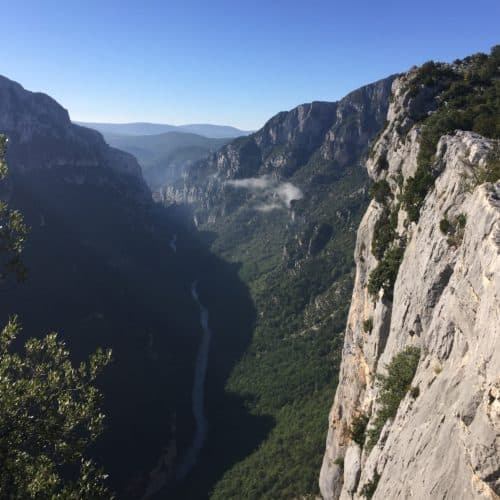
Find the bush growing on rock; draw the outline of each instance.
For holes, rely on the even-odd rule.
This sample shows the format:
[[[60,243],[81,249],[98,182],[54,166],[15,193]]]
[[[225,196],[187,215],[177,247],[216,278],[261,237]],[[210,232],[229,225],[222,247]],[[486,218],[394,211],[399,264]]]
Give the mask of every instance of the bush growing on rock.
[[[455,64],[455,69],[450,66],[431,62],[424,64],[410,83],[410,95],[417,95],[422,87],[433,87],[437,89],[437,110],[431,114],[422,116],[423,123],[418,156],[418,167],[414,176],[408,179],[403,192],[402,201],[411,221],[418,221],[420,209],[427,194],[434,184],[435,175],[432,169],[432,165],[438,142],[443,135],[452,133],[456,130],[473,131],[490,138],[500,138],[500,101],[498,97],[500,90],[500,46],[494,46],[489,56],[485,54],[477,54]],[[497,180],[500,167],[497,166]]]
[[[463,239],[465,227],[467,219],[465,214],[461,213],[455,218],[451,220],[444,218],[441,220],[439,225],[441,233],[446,236],[448,236],[447,243],[451,246],[458,247]]]
[[[443,218],[440,222],[440,225],[439,225],[441,233],[446,236],[449,232],[451,227],[451,223],[450,222],[447,218]]]
[[[374,297],[376,297],[380,289],[382,288],[388,298],[392,298],[393,290],[399,268],[403,258],[404,252],[404,246],[397,244],[387,250],[382,260],[371,273],[369,279],[367,287],[370,294]]]
[[[392,194],[389,183],[384,179],[376,182],[370,187],[369,193],[371,197],[381,204],[385,204],[388,198],[392,197]]]
[[[380,475],[376,470],[373,477],[370,481],[369,481],[363,485],[363,487],[360,492],[362,496],[367,499],[371,499],[373,496],[377,488],[379,480],[380,480]]]
[[[494,183],[500,180],[500,144],[489,156],[486,166],[480,170],[476,176],[476,180],[475,185],[479,185],[486,182],[490,182]]]
[[[363,447],[365,441],[367,424],[368,424],[369,418],[365,413],[361,413],[353,418],[351,425],[350,432],[350,436],[352,440],[362,447]]]
[[[392,209],[385,207],[382,211],[374,226],[374,231],[372,243],[372,253],[378,260],[382,259],[387,250],[396,237],[396,231],[398,218],[399,206],[398,205]]]
[[[411,388],[411,383],[414,377],[420,357],[420,348],[411,346],[394,356],[390,363],[386,367],[387,371],[387,375],[378,375],[377,380],[379,387],[379,394],[377,400],[377,411],[371,426],[367,431],[368,440],[366,448],[371,449],[377,442],[383,427],[388,419],[394,418],[402,400]]]
[[[335,466],[336,464],[342,471],[344,468],[344,457],[337,457],[334,462]]]
[[[373,327],[373,318],[369,318],[363,321],[363,329],[365,333],[369,333],[372,331]]]

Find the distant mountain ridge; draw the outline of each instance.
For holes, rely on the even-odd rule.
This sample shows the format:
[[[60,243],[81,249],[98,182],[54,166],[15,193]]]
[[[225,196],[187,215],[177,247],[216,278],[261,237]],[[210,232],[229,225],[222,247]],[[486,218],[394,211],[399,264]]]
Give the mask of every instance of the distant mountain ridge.
[[[76,124],[97,130],[102,133],[110,133],[124,135],[140,136],[145,135],[155,135],[167,132],[182,132],[196,134],[211,138],[234,138],[247,135],[253,132],[239,129],[235,127],[223,125],[205,124],[190,124],[177,126],[168,124],[161,124],[144,122],[122,123],[111,123],[83,122],[75,121]]]
[[[213,153],[229,142],[232,138],[211,138],[192,133],[173,131],[169,131],[160,134],[148,135],[130,135],[102,132],[104,138],[109,145],[134,155],[141,166],[144,178],[152,191],[156,191],[167,184],[171,184],[181,178],[186,169],[196,161],[206,158],[209,154]]]
[[[140,122],[124,124],[75,122],[77,125],[100,132],[108,144],[135,156],[141,167],[144,178],[152,191],[158,190],[165,185],[170,185],[182,178],[186,169],[194,163],[207,157],[235,138],[249,135],[249,131],[240,130],[234,127],[206,124],[192,124],[180,126]]]

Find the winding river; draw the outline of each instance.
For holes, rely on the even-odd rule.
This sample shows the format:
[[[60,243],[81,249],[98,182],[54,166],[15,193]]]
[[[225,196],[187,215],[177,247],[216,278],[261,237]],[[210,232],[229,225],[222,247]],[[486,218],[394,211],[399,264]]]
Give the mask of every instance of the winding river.
[[[171,239],[169,243],[169,246],[174,253],[178,252],[177,251],[177,234],[174,234]]]
[[[200,313],[200,323],[203,333],[202,339],[199,347],[196,361],[192,394],[192,410],[196,426],[194,436],[191,444],[182,459],[177,469],[176,474],[176,479],[183,479],[196,463],[200,451],[206,439],[208,425],[204,407],[205,401],[205,384],[208,362],[209,349],[212,333],[208,325],[208,309],[200,302],[197,287],[196,280],[191,287],[191,294],[193,298],[198,305]]]
[[[210,344],[212,333],[208,325],[209,315],[208,309],[200,302],[196,280],[191,284],[191,295],[199,309],[199,320],[202,331],[202,336],[197,354],[192,391],[192,411],[195,422],[195,432],[191,443],[182,457],[175,471],[175,480],[182,480],[196,464],[207,435],[208,423],[205,413],[205,385]],[[175,450],[173,456],[171,447],[166,447],[155,468],[150,474],[150,479],[142,500],[147,499],[159,492],[167,483],[169,475],[169,465],[175,455]],[[173,252],[176,252],[177,235],[174,235],[169,245]]]

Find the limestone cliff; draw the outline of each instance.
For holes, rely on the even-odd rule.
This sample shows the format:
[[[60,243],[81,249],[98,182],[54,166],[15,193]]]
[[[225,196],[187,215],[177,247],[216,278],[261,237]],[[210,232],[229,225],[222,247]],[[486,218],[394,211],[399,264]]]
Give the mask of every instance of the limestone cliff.
[[[5,134],[9,140],[7,159],[12,171],[22,173],[43,169],[64,168],[66,182],[81,184],[90,177],[98,178],[99,182],[113,182],[117,177],[134,187],[141,196],[149,197],[149,193],[143,179],[139,165],[132,155],[108,146],[99,132],[73,124],[66,109],[49,96],[42,93],[27,91],[18,83],[0,76],[0,133]],[[106,175],[111,172],[111,179]]]
[[[441,137],[432,161],[434,184],[425,197],[417,220],[412,223],[401,201],[403,188],[417,171],[422,130],[421,118],[437,109],[436,87],[409,88],[416,77],[414,70],[394,81],[387,126],[374,145],[366,168],[374,181],[387,181],[388,193],[371,202],[358,230],[355,258],[357,268],[351,306],[346,328],[339,384],[330,414],[326,450],[320,476],[321,493],[324,499],[391,498],[450,499],[499,498],[500,481],[500,182],[481,182],[481,175],[498,143],[474,133],[458,131]],[[361,415],[369,419],[367,430],[373,428],[380,402],[380,374],[386,374],[388,364],[409,346],[420,348],[420,358],[409,391],[400,403],[395,417],[387,419],[373,447],[357,444],[353,438],[352,425]],[[385,209],[394,215],[394,239],[405,249],[392,291],[381,289],[375,294],[369,292],[370,277],[379,264],[372,247],[377,225]]]
[[[174,202],[192,204],[199,221],[213,222],[218,218],[234,211],[236,207],[248,204],[248,200],[235,195],[231,183],[236,180],[266,176],[276,182],[291,180],[302,189],[310,186],[319,192],[318,186],[333,185],[348,168],[359,164],[360,157],[366,152],[367,145],[383,124],[387,110],[391,84],[395,76],[391,76],[353,91],[338,102],[314,102],[300,105],[290,111],[278,113],[267,122],[262,129],[248,136],[238,138],[206,159],[189,167],[181,181],[164,187],[158,197],[167,204]]]

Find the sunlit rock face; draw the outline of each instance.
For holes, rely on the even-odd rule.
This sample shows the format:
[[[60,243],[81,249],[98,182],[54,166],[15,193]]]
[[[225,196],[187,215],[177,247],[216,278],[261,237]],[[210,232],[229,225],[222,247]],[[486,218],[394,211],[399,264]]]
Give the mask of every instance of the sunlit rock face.
[[[266,179],[275,185],[275,198],[279,198],[280,188],[287,181],[302,192],[312,183],[327,185],[335,182],[346,169],[355,165],[366,151],[369,142],[385,123],[393,76],[354,91],[338,102],[315,102],[301,105],[288,112],[281,112],[269,120],[262,129],[249,136],[238,138],[207,159],[197,163],[188,168],[181,181],[164,187],[157,196],[165,203],[188,203],[194,207],[199,221],[216,221],[218,216],[225,215],[250,202],[255,192],[248,192],[243,196],[234,189],[234,181],[245,179]],[[280,201],[267,198],[263,204],[262,200],[254,205],[269,211]]]
[[[350,311],[347,324],[339,384],[330,414],[327,443],[320,479],[321,496],[326,499],[361,499],[366,485],[375,481],[374,499],[412,498],[419,499],[444,498],[454,499],[497,498],[500,493],[500,213],[500,182],[477,184],[477,174],[485,165],[490,152],[499,145],[472,132],[458,132],[452,136],[443,136],[438,145],[433,167],[438,174],[434,187],[426,197],[417,223],[406,223],[407,213],[400,207],[396,232],[406,240],[406,248],[394,287],[393,298],[368,295],[367,286],[370,274],[378,263],[371,250],[375,226],[383,207],[372,200],[359,228],[355,253],[357,269]],[[431,112],[436,105],[431,94],[409,97],[406,84],[412,76],[411,72],[393,82],[393,98],[389,109],[387,126],[373,147],[373,153],[366,166],[373,180],[387,179],[393,196],[388,205],[395,210],[402,183],[416,172],[420,131],[411,114]],[[385,374],[387,364],[408,346],[419,346],[421,355],[412,386],[419,389],[402,400],[395,418],[387,421],[376,445],[370,450],[362,449],[352,441],[350,429],[354,418],[362,413],[370,416],[369,429],[376,413],[380,385],[376,383],[377,374]],[[452,241],[439,227],[442,219],[455,220],[461,215],[466,221],[461,237]],[[373,321],[369,332],[363,325],[368,318]]]

